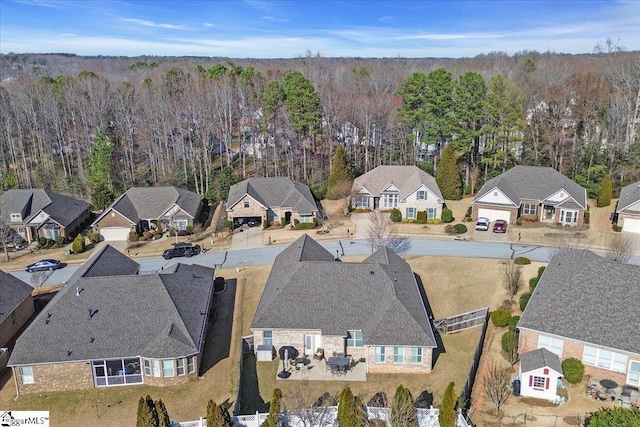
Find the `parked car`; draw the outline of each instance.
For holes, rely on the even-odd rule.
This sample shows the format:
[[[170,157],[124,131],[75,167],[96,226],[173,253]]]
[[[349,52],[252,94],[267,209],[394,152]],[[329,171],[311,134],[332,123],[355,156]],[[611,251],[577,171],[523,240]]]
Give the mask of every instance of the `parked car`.
[[[247,222],[247,225],[250,227],[255,227],[259,225],[260,223],[256,220],[252,219]]]
[[[507,222],[504,220],[496,220],[493,226],[493,232],[496,233],[506,233],[507,229]]]
[[[196,255],[200,253],[200,246],[194,245],[190,243],[176,243],[173,248],[165,250],[163,253],[163,258],[167,260],[176,257],[190,257]]]
[[[30,272],[28,273],[39,271],[51,271],[62,268],[66,265],[61,262],[62,261],[51,259],[45,259],[26,266],[25,271]]]
[[[475,227],[476,230],[487,231],[489,228],[490,221],[488,218],[480,217],[479,217],[476,222]]]

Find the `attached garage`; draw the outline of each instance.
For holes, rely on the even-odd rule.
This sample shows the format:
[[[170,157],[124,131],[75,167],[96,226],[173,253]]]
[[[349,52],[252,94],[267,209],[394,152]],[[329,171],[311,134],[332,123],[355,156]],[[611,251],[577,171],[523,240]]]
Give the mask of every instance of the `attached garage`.
[[[509,224],[511,215],[510,211],[482,208],[478,208],[478,217],[483,217],[488,218],[492,222],[493,222],[499,219],[504,220]]]
[[[127,227],[105,227],[100,229],[100,233],[105,241],[115,241],[128,240],[131,229]]]
[[[640,219],[626,218],[624,218],[623,221],[622,232],[640,233]]]

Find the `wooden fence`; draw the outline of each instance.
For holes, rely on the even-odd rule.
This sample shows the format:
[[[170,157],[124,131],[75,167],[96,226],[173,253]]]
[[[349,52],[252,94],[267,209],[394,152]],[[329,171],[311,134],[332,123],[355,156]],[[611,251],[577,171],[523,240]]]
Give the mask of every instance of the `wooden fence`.
[[[482,324],[488,313],[489,309],[487,307],[475,310],[456,315],[442,319],[434,320],[434,326],[438,332],[446,334],[447,333],[452,333],[468,329]]]

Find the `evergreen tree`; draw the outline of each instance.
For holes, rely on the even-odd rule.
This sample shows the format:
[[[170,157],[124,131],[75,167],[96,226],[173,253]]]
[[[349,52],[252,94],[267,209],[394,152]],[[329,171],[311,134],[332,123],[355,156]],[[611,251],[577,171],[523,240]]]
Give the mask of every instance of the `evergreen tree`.
[[[445,389],[441,404],[439,411],[438,419],[440,427],[456,427],[456,416],[455,412],[456,398],[454,388],[454,382],[450,382],[446,389]]]
[[[137,412],[137,416],[136,427],[148,427],[149,423],[149,414],[145,398],[141,396],[139,400]]]
[[[453,144],[449,144],[444,148],[438,167],[436,177],[436,181],[441,191],[444,198],[448,200],[460,200],[462,197],[462,185],[460,177],[459,169],[457,165],[457,158]]]
[[[412,427],[416,425],[416,413],[413,399],[409,390],[400,385],[396,390],[392,404],[391,413],[391,427]]]
[[[350,193],[353,180],[353,172],[349,156],[344,147],[345,146],[339,145],[336,150],[333,157],[331,173],[329,177],[326,197],[330,200],[336,200],[348,196]]]
[[[341,392],[339,397],[337,418],[340,426],[343,427],[363,427],[366,420],[360,399],[359,398],[355,398],[349,387],[345,387]]]
[[[312,83],[299,71],[291,71],[284,76],[282,83],[282,89],[285,96],[284,101],[284,105],[290,120],[291,127],[300,135],[306,135],[319,126],[321,122],[320,107],[320,99]]]
[[[213,400],[209,400],[207,407],[207,413],[206,417],[207,423],[207,427],[229,427],[232,425],[230,421],[230,416],[226,408],[221,405],[219,407]]]
[[[612,182],[610,176],[606,176],[602,179],[600,190],[598,195],[597,204],[598,207],[602,207],[609,206],[611,202],[612,194]]]
[[[94,209],[98,210],[102,210],[108,207],[115,199],[113,192],[110,189],[107,183],[102,181],[98,181],[94,187],[91,196],[91,203]]]
[[[158,426],[161,427],[171,427],[171,422],[165,406],[161,399],[159,399],[159,400],[155,402],[156,411],[158,415]]]
[[[223,168],[219,175],[217,179],[216,193],[215,198],[218,202],[223,202],[227,200],[229,194],[229,190],[231,186],[243,180],[239,175],[234,173],[233,168],[228,166]]]
[[[262,425],[262,427],[276,427],[280,425],[279,416],[282,409],[281,406],[282,393],[279,388],[274,389],[270,405],[268,417]]]

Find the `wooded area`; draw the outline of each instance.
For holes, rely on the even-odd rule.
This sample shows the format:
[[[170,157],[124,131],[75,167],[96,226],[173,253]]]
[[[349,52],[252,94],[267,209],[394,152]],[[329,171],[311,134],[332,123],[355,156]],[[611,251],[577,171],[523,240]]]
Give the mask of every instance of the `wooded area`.
[[[587,55],[523,52],[511,56],[498,52],[465,59],[383,59],[327,58],[318,53],[291,60],[231,60],[211,58],[117,57],[82,57],[60,54],[0,54],[0,157],[3,189],[42,187],[92,200],[97,209],[133,185],[178,185],[215,200],[224,197],[217,190],[217,179],[229,180],[230,166],[238,177],[285,176],[308,183],[320,198],[324,196],[336,146],[344,145],[351,159],[356,176],[382,164],[417,164],[435,176],[444,146],[453,146],[465,194],[474,193],[488,179],[517,164],[552,166],[587,188],[591,197],[596,196],[603,178],[611,177],[614,197],[621,186],[640,180],[640,52],[627,52],[610,42]]]

